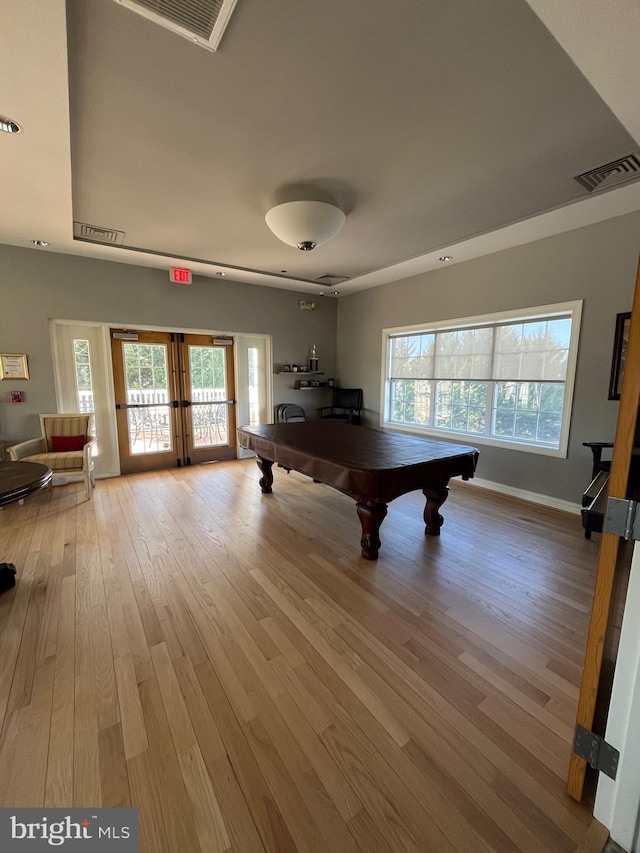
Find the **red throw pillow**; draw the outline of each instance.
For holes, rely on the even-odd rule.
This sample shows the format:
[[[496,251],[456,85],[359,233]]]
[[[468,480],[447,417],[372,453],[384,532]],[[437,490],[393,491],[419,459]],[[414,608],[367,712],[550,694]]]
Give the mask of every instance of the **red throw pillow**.
[[[82,450],[85,443],[85,439],[84,435],[79,435],[75,436],[51,436],[51,448],[52,452],[65,452]]]

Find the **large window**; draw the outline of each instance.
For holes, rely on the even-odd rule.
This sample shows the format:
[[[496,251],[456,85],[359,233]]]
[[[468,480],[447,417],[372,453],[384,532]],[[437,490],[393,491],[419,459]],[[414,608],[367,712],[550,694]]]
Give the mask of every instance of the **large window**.
[[[384,425],[415,431],[443,433],[456,437],[470,437],[492,444],[505,445],[555,455],[566,455],[581,308],[581,303],[577,302],[416,327],[385,330],[386,367],[384,395]]]

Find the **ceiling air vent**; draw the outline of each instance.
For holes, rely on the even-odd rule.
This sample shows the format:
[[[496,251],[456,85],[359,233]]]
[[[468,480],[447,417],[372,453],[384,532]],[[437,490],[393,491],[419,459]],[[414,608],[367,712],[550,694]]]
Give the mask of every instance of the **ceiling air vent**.
[[[116,0],[122,5],[144,17],[212,51],[216,50],[227,26],[237,0]]]
[[[329,286],[334,286],[350,279],[348,276],[344,276],[333,274],[325,274],[315,279],[317,283]]]
[[[74,237],[77,239],[114,245],[122,245],[124,241],[124,232],[111,229],[94,226],[76,221],[74,224]]]
[[[636,151],[611,162],[574,177],[577,182],[591,193],[600,190],[604,190],[640,179],[640,151]]]

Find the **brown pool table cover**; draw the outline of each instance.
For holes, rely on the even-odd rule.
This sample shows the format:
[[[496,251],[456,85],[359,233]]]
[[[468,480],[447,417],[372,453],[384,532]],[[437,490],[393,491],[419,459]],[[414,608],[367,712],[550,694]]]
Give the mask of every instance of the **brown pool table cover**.
[[[477,448],[454,443],[337,422],[319,421],[239,427],[238,432],[239,444],[265,459],[307,475],[354,497],[369,496],[384,504],[407,492],[428,487],[435,483],[446,483],[450,477],[460,476],[464,479],[473,478],[478,457]]]

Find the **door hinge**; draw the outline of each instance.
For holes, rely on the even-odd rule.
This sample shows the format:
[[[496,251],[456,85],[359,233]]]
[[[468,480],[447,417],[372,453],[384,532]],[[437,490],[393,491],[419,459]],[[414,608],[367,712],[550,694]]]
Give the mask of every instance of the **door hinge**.
[[[603,531],[605,532],[620,536],[627,540],[633,539],[640,540],[640,513],[637,512],[637,501],[612,498],[610,497],[607,502],[606,514]]]
[[[593,768],[604,773],[615,781],[620,756],[620,752],[599,736],[581,726],[576,726],[573,752],[586,761]]]

